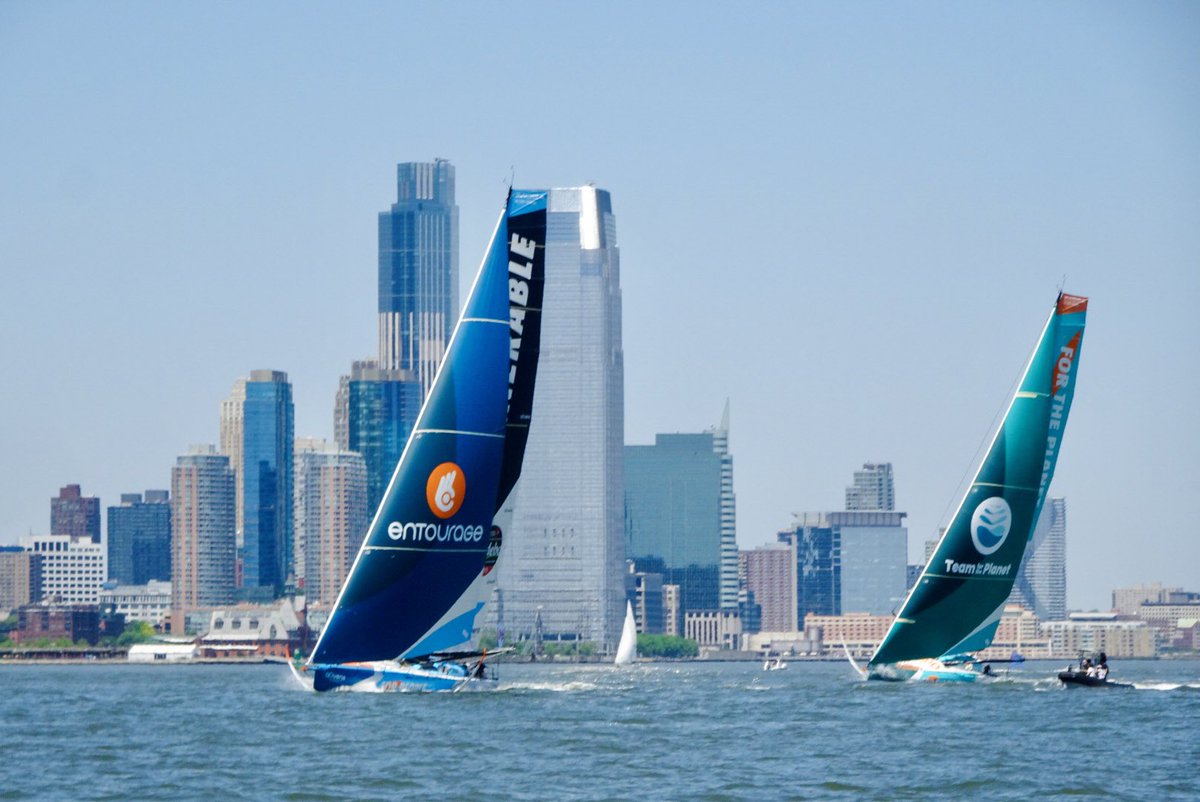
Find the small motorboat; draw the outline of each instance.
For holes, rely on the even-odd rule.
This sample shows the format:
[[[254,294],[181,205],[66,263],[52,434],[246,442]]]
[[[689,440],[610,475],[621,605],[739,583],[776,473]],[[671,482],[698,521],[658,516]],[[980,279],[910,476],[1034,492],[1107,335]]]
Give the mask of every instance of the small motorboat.
[[[1086,670],[1080,670],[1074,667],[1069,667],[1068,669],[1058,673],[1058,679],[1067,687],[1073,686],[1123,688],[1133,688],[1131,684],[1112,681],[1105,677],[1098,676],[1094,674],[1089,675]]]
[[[782,657],[778,657],[770,658],[769,656],[763,665],[763,671],[768,671],[783,670],[787,668],[787,664]]]

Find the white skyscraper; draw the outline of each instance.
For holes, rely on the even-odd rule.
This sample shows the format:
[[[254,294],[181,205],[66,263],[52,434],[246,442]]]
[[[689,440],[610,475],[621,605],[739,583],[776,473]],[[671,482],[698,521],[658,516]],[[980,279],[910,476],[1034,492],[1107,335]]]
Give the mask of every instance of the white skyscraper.
[[[1022,604],[1033,611],[1043,621],[1061,621],[1067,618],[1065,561],[1066,553],[1066,507],[1064,498],[1047,498],[1043,507],[1010,597],[1010,601]]]
[[[54,600],[67,604],[94,604],[98,602],[100,590],[107,577],[106,551],[104,546],[83,535],[51,534],[29,537],[24,546],[33,554],[41,557],[41,574],[40,599],[47,601]]]
[[[720,512],[720,608],[725,611],[733,611],[738,609],[738,550],[736,540],[736,500],[733,488],[733,458],[729,451],[730,412],[728,399],[724,408],[720,426],[713,429],[714,451],[721,457]]]
[[[502,627],[509,642],[531,634],[540,609],[544,638],[578,638],[611,650],[619,637],[624,608],[623,467],[623,363],[618,248],[609,192],[590,187],[549,191],[542,333],[532,420],[521,480],[514,491],[512,514],[497,572],[497,601],[490,606],[490,625]]]

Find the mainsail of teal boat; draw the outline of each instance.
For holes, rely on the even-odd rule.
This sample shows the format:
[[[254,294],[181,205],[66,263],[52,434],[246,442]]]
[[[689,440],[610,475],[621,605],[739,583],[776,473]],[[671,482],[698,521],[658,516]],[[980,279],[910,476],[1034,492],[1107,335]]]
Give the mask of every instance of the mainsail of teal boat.
[[[482,653],[466,651],[487,593],[503,536],[495,518],[519,478],[529,428],[540,343],[547,205],[546,191],[511,190],[474,284],[418,419],[331,614],[305,669],[315,690],[456,690],[485,677]]]
[[[1060,293],[1004,418],[976,474],[937,547],[867,667],[869,678],[899,680],[975,680],[980,674],[971,667],[973,654],[990,646],[1052,480],[1074,394],[1088,298]]]

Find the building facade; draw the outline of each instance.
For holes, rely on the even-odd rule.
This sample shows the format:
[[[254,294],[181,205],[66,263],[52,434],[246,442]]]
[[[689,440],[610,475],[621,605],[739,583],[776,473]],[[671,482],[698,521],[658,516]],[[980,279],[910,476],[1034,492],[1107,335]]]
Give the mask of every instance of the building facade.
[[[657,434],[654,445],[628,445],[624,447],[625,503],[625,539],[627,556],[643,571],[662,573],[666,582],[680,585],[684,612],[716,611],[722,609],[723,534],[722,529],[722,455],[716,450],[713,432],[694,434]],[[735,594],[733,609],[736,609],[736,568],[733,579]]]
[[[381,369],[371,360],[353,363],[351,373],[340,380],[335,415],[336,443],[344,450],[362,454],[367,472],[367,493],[366,502],[370,515],[377,510],[420,412],[423,397],[421,386],[409,371]]]
[[[169,581],[152,580],[140,585],[113,585],[110,581],[99,593],[99,604],[102,609],[124,616],[125,622],[142,621],[162,628],[172,609],[172,587]]]
[[[1009,602],[1027,607],[1042,621],[1065,620],[1067,615],[1066,590],[1066,507],[1064,498],[1048,498],[1045,502],[1020,567]]]
[[[455,168],[446,160],[437,160],[431,163],[402,163],[397,166],[397,200],[390,209],[379,214],[378,232],[379,264],[379,368],[388,371],[406,371],[420,384],[422,400],[429,391],[458,315],[458,208],[455,202]]]
[[[1082,654],[1106,653],[1109,658],[1147,658],[1157,656],[1156,631],[1143,621],[1119,620],[1117,613],[1071,613],[1067,620],[1044,622],[1041,629],[1050,639],[1052,655],[1056,658],[1073,659]]]
[[[892,463],[866,463],[861,470],[854,472],[852,486],[846,488],[845,499],[845,510],[850,511],[895,511],[895,493]]]
[[[147,490],[144,495],[136,493],[122,494],[120,506],[110,506],[107,510],[107,532],[108,578],[124,585],[144,585],[152,580],[170,581],[171,573],[171,514],[168,490]]]
[[[230,396],[221,405],[221,451],[229,457],[235,480],[235,524],[241,549],[243,585],[239,592],[243,598],[261,601],[274,599],[282,594],[292,566],[294,408],[291,387],[286,373],[272,370],[253,370],[248,378],[236,381]]]
[[[218,453],[212,446],[194,446],[187,455],[179,456],[172,472],[171,502],[172,518],[172,630],[174,634],[185,634],[188,614],[195,610],[231,604],[236,598],[235,576],[236,572],[235,499],[235,483],[229,457]]]
[[[1139,616],[1141,604],[1147,603],[1160,604],[1168,603],[1175,594],[1183,593],[1183,589],[1179,587],[1164,587],[1160,582],[1115,589],[1112,594],[1113,600],[1113,610],[1126,616]]]
[[[582,638],[607,651],[616,647],[624,615],[624,591],[623,364],[619,262],[616,229],[609,193],[592,187],[549,190],[542,329],[536,389],[522,476],[513,494],[510,529],[496,570],[504,601],[503,627],[513,640],[533,631],[539,607],[546,637]]]
[[[791,632],[799,629],[797,595],[797,562],[794,546],[780,543],[761,546],[752,550],[744,550],[739,553],[741,578],[747,591],[761,608],[761,630],[773,632]]]
[[[51,499],[51,534],[58,534],[88,537],[95,543],[101,543],[100,499],[96,497],[83,497],[80,485],[72,484],[61,488],[58,496]]]
[[[40,600],[41,586],[41,556],[20,546],[0,546],[0,615],[7,615],[7,612]]]
[[[50,534],[30,537],[25,544],[26,548],[40,559],[41,585],[38,594],[40,600],[64,605],[94,604],[98,602],[99,593],[107,575],[106,556],[102,544],[93,541],[89,535]]]
[[[866,613],[876,615],[891,615],[902,604],[907,592],[907,529],[902,525],[906,513],[890,511],[846,511],[840,512],[798,514],[791,529],[779,533],[779,541],[794,547],[797,561],[797,614],[800,619],[809,614],[836,616],[848,613]]]
[[[321,603],[334,603],[365,536],[370,520],[367,501],[368,473],[362,455],[342,449],[322,439],[297,439],[295,462],[295,574],[308,599]]]

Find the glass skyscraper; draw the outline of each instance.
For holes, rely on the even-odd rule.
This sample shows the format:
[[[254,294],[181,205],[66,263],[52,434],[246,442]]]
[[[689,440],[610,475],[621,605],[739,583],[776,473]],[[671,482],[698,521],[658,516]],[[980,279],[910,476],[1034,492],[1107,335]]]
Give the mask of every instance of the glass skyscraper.
[[[531,636],[540,610],[543,638],[578,638],[608,649],[616,648],[624,613],[623,450],[623,363],[618,247],[610,194],[593,186],[549,191],[541,346],[531,424],[522,476],[514,492],[510,525],[497,568],[499,603],[491,605],[491,624],[504,628],[508,642]]]
[[[237,522],[243,561],[241,595],[247,600],[268,601],[282,594],[292,566],[293,530],[293,468],[294,412],[291,387],[286,373],[270,370],[254,370],[248,379],[239,380],[221,409],[221,451],[229,456],[236,482]]]
[[[839,615],[849,613],[892,614],[903,603],[907,590],[907,529],[902,525],[906,513],[890,511],[845,511],[822,513],[805,513],[797,516],[792,528],[779,533],[779,541],[794,546],[797,563],[797,619],[802,622],[806,614]]]
[[[144,585],[151,580],[169,581],[171,577],[171,515],[168,490],[147,490],[144,497],[140,493],[122,494],[120,506],[110,506],[107,510],[107,525],[108,579],[116,581],[123,585]]]
[[[458,209],[455,202],[455,169],[448,161],[438,160],[431,163],[401,163],[397,169],[397,202],[379,215],[378,238],[379,260],[379,368],[389,371],[409,371],[420,384],[422,399],[429,390],[458,315]]]
[[[656,434],[655,445],[628,445],[624,447],[626,550],[639,571],[663,573],[665,583],[679,585],[683,613],[721,610],[721,566],[722,562],[721,513],[722,457],[715,449],[713,433],[693,434]],[[736,610],[736,589],[733,606]]]
[[[342,449],[359,453],[365,461],[367,474],[367,504],[369,515],[373,516],[390,481],[420,411],[422,400],[422,388],[409,371],[379,369],[374,362],[355,362],[350,375],[341,377],[335,416],[335,440]]]

